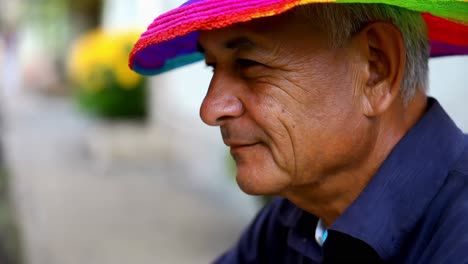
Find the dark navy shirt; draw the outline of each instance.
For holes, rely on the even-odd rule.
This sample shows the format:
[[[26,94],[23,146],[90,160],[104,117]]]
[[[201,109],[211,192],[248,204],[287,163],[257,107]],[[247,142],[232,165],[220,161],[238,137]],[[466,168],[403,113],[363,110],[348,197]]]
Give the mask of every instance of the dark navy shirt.
[[[215,263],[380,263],[415,264],[419,263],[450,264],[459,264],[468,263],[468,136],[463,134],[444,111],[436,100],[429,98],[429,109],[423,117],[395,147],[361,194],[328,229],[328,237],[323,246],[319,246],[315,240],[314,235],[318,219],[299,208],[286,199],[276,198],[261,211],[233,248],[218,259]]]

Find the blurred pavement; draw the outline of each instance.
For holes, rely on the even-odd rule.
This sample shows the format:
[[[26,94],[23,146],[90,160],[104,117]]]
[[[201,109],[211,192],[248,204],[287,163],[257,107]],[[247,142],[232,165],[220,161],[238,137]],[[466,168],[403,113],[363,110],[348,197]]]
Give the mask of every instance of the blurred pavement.
[[[3,104],[5,153],[10,167],[13,195],[22,227],[27,264],[99,264],[208,263],[233,244],[259,207],[254,200],[241,193],[233,180],[226,175],[205,175],[195,166],[224,166],[208,155],[200,155],[199,150],[209,153],[225,153],[214,145],[203,143],[203,133],[192,129],[173,131],[147,127],[137,124],[106,124],[86,118],[76,112],[71,102],[64,99],[27,95],[16,95],[14,99],[9,99]]]

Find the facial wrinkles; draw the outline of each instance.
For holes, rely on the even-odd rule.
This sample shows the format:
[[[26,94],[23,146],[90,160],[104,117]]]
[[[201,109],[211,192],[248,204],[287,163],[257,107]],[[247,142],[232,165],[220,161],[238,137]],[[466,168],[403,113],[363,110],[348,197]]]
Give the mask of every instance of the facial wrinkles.
[[[316,122],[311,128],[315,130],[317,125],[322,126],[326,126],[327,122],[322,121],[329,117],[319,111],[312,111],[315,109],[307,109],[314,105],[319,105],[321,99],[323,99],[320,88],[326,88],[325,84],[330,83],[330,76],[324,73],[322,62],[326,61],[326,59],[317,54],[316,47],[304,49],[299,48],[305,44],[301,44],[295,39],[297,46],[292,46],[287,43],[279,41],[269,41],[274,44],[264,49],[260,49],[251,54],[260,54],[262,59],[261,63],[265,64],[266,68],[260,77],[254,79],[247,84],[253,87],[247,92],[255,94],[254,98],[260,98],[264,100],[263,96],[268,96],[274,103],[270,106],[263,107],[266,112],[270,111],[269,107],[277,107],[276,112],[281,113],[273,129],[267,129],[263,131],[267,137],[280,139],[279,143],[281,144],[281,139],[287,138],[290,143],[290,148],[288,153],[293,153],[294,173],[297,173],[297,168],[296,147],[300,142],[300,135],[295,135],[292,125],[281,111],[280,108],[285,109],[289,114],[289,109],[285,106],[296,106],[296,109],[300,109],[308,115],[314,119],[322,122]],[[273,140],[270,144],[274,146],[273,150],[278,155],[274,155],[275,160],[279,158],[278,151],[282,151],[285,146],[276,146],[277,142]],[[223,137],[231,137],[231,129],[227,128],[222,128]],[[297,119],[301,119],[301,116],[296,116],[289,119],[294,122]],[[286,161],[289,157],[282,152],[283,157]],[[319,87],[311,86],[321,82]],[[295,50],[303,52],[291,52],[291,49]],[[318,104],[313,104],[315,99]],[[253,118],[254,123],[258,121]],[[278,101],[276,98],[282,98]],[[333,100],[328,97],[327,100]],[[249,53],[241,53],[244,55]],[[334,85],[332,81],[330,85]],[[247,109],[247,113],[251,112]]]
[[[327,131],[342,131],[332,135],[329,148],[341,149],[339,137],[343,136],[342,130],[349,121],[354,125],[353,120],[356,120],[353,110],[356,107],[350,107],[349,99],[342,100],[345,98],[350,98],[349,94],[351,90],[349,88],[356,80],[350,81],[350,77],[345,67],[339,71],[340,67],[335,67],[333,62],[329,65],[322,65],[321,70],[327,72],[327,67],[337,70],[330,75],[322,75],[320,71],[312,77],[311,83],[321,84],[319,87],[314,87],[312,95],[319,99],[317,102],[312,104],[309,102],[308,106],[319,105],[321,109],[314,109],[320,111],[310,111],[304,110],[304,113],[307,113],[309,120],[317,120],[311,123],[311,131],[316,131],[318,137],[324,136],[327,137],[329,136]],[[325,152],[318,150],[312,158],[315,160],[328,159],[331,157]],[[358,129],[359,124],[354,128],[351,126],[353,132]],[[321,179],[317,174],[315,179]],[[331,118],[335,122],[328,122]],[[307,170],[302,173],[306,174]],[[317,132],[322,131],[322,133]]]
[[[287,171],[291,173],[288,168],[291,163],[294,164],[296,159],[295,145],[292,139],[292,132],[290,129],[291,124],[288,125],[284,120],[288,120],[288,114],[291,118],[291,114],[285,110],[286,106],[273,96],[270,96],[265,99],[266,106],[260,114],[277,113],[276,120],[274,123],[268,115],[264,116],[261,120],[268,120],[268,128],[262,130],[270,140],[268,143],[273,153],[273,158],[283,171]],[[257,122],[258,127],[264,127],[264,125]],[[295,174],[295,169],[291,172]],[[293,162],[290,161],[292,158]]]
[[[321,81],[326,82],[320,78],[315,81],[317,71],[314,70],[319,64],[305,65],[304,62],[296,60],[295,67],[289,66],[287,71],[282,68],[272,70],[268,76],[260,78],[256,83],[267,86],[261,89],[267,91],[270,98],[278,108],[282,108],[283,111],[275,111],[283,113],[278,118],[279,124],[283,127],[270,130],[271,132],[282,131],[282,133],[277,133],[283,138],[287,137],[289,150],[289,158],[282,153],[285,163],[286,168],[288,163],[293,165],[289,173],[297,177],[301,177],[298,172],[305,169],[298,167],[299,162],[306,157],[298,157],[298,152],[296,148],[301,142],[300,134],[296,136],[295,128],[296,124],[294,122],[302,117],[291,114],[289,118],[283,118],[286,110],[289,114],[289,107],[293,105],[295,109],[303,109],[299,112],[308,112],[313,113],[314,119],[318,121],[325,118],[320,118],[319,111],[310,111],[314,109],[307,109],[312,105],[310,101],[320,97],[320,88],[307,86]],[[326,122],[312,122],[315,124],[326,125]],[[274,155],[276,162],[281,164],[278,159],[279,155]],[[311,72],[300,70],[305,68],[312,69]],[[289,99],[280,101],[275,98],[287,98]],[[273,149],[280,149],[286,146],[277,146]],[[307,173],[304,170],[301,174]],[[275,136],[270,133],[270,137]]]
[[[292,152],[293,171],[292,172],[296,179],[297,177],[301,178],[304,177],[304,169],[299,166],[304,157],[297,156],[302,152],[297,150],[301,143],[303,134],[302,122],[305,122],[302,114],[308,111],[310,100],[314,95],[311,92],[311,87],[304,87],[304,85],[286,74],[284,77],[284,85],[295,91],[293,92],[288,92],[286,87],[283,91],[290,96],[289,106],[294,105],[296,106],[295,110],[301,112],[295,114],[290,112],[290,109],[285,106],[283,106],[289,117],[287,122],[280,118],[280,122],[287,132]],[[316,123],[318,122],[306,121]],[[316,112],[315,110],[310,112]]]
[[[252,97],[255,98],[267,98],[265,99],[260,99],[266,102],[256,101],[253,103],[258,104],[265,104],[266,106],[264,112],[267,114],[273,112],[281,113],[278,118],[287,113],[291,115],[289,116],[293,118],[293,114],[289,113],[291,105],[292,106],[305,103],[300,100],[301,96],[296,96],[292,90],[295,89],[295,84],[288,81],[282,83],[281,79],[288,79],[286,78],[274,77],[274,75],[269,75],[272,77],[265,80],[260,81],[255,85],[259,85],[263,86],[259,95]],[[252,90],[257,90],[259,87],[253,87]]]
[[[358,103],[360,101],[361,91],[363,88],[364,83],[360,80],[361,78],[359,71],[354,67],[352,65],[351,76],[352,84],[354,84],[354,87],[352,87],[352,99],[354,103]]]
[[[334,79],[330,74],[337,70],[329,65],[324,64],[329,62],[330,51],[317,52],[315,49],[294,49],[294,47],[278,48],[278,52],[277,56],[280,57],[281,66],[278,67],[277,76],[282,79],[278,83],[285,91],[287,93],[299,103],[306,104],[310,98],[320,98],[324,91],[320,88],[324,88],[324,84],[330,83],[330,79]],[[299,52],[291,52],[292,49]],[[332,68],[332,71],[326,70]]]
[[[267,129],[255,130],[261,135],[256,135],[256,140],[262,141],[272,150],[274,160],[281,170],[287,171],[290,163],[295,163],[288,160],[296,156],[289,153],[295,153],[291,135],[282,119],[281,115],[285,113],[281,110],[287,109],[287,105],[293,105],[297,104],[293,94],[288,94],[289,90],[284,86],[292,86],[290,83],[282,84],[282,75],[287,74],[280,69],[271,67],[267,64],[266,67],[259,70],[259,76],[245,81],[245,85],[247,89],[242,92],[240,96],[246,110],[242,119],[249,124],[244,127],[244,131],[250,131],[245,127],[261,128],[267,125]],[[223,138],[230,138],[232,126],[230,125],[222,128]],[[271,113],[279,113],[277,122],[271,122]],[[284,105],[284,101],[277,98],[285,98],[285,95],[294,100],[287,100],[292,103]],[[289,144],[283,144],[285,139],[289,141]],[[257,106],[261,106],[262,111],[258,111]],[[266,124],[262,121],[270,120]],[[253,121],[250,124],[246,120]],[[237,123],[242,122],[238,119]]]
[[[285,159],[284,163],[286,168],[290,164],[293,168],[287,171],[296,177],[303,177],[306,172],[304,168],[299,168],[298,164],[307,157],[299,157],[297,148],[301,143],[301,137],[304,134],[297,134],[297,131],[301,131],[300,127],[304,125],[299,120],[303,119],[302,113],[309,112],[314,114],[314,119],[318,121],[321,120],[316,113],[321,111],[315,111],[309,108],[311,104],[311,97],[315,95],[310,94],[312,87],[305,87],[307,82],[301,83],[299,76],[291,77],[289,72],[281,72],[282,75],[278,74],[274,75],[274,80],[270,82],[264,82],[268,85],[269,99],[273,102],[269,104],[277,107],[272,112],[282,113],[278,117],[278,123],[281,127],[276,126],[275,129],[268,130],[270,137],[274,136],[272,132],[281,131],[277,134],[289,142],[287,151],[282,153],[282,156],[276,155]],[[324,124],[324,122],[318,122],[311,121],[311,125]],[[273,149],[277,149],[286,148],[282,145]],[[298,113],[293,113],[289,110],[299,110]],[[283,100],[276,99],[281,97]],[[284,143],[281,139],[279,142]],[[298,130],[295,129],[297,125]]]
[[[275,67],[275,68],[271,67],[272,68],[265,69],[266,74],[253,81],[253,85],[259,85],[260,89],[266,91],[272,97],[285,95],[294,101],[291,103],[305,104],[312,91],[312,87],[308,87],[304,84],[302,84],[306,78],[297,73],[299,71],[291,68],[287,70],[283,69],[285,68]],[[283,95],[276,94],[278,92]]]
[[[294,134],[292,130],[293,128],[289,126],[281,119],[279,120],[281,124],[286,131],[288,136],[291,148],[291,157],[293,165],[292,175],[290,176],[297,176],[298,168],[298,161],[296,147],[296,142],[292,139],[294,138],[293,136]]]

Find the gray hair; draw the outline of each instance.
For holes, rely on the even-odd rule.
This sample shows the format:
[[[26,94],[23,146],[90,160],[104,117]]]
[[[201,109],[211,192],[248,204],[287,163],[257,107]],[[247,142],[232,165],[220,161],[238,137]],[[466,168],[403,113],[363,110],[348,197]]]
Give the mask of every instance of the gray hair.
[[[405,69],[401,86],[400,96],[403,97],[405,104],[411,100],[419,88],[426,93],[427,88],[428,78],[429,43],[427,29],[425,22],[420,13],[399,7],[382,4],[312,4],[297,8],[296,12],[305,15],[329,34],[331,45],[335,47],[343,45],[350,37],[368,23],[375,21],[380,21],[392,23],[401,31],[406,49],[406,60]]]

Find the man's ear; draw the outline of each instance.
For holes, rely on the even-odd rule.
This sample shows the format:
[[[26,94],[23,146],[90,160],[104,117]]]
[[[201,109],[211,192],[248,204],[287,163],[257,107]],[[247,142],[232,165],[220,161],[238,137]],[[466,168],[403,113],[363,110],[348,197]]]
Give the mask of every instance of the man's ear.
[[[368,25],[353,36],[353,41],[359,50],[365,66],[363,69],[365,71],[364,78],[361,83],[360,91],[362,108],[365,115],[369,117],[377,116],[385,112],[399,95],[403,74],[405,69],[406,53],[404,42],[400,30],[392,24],[383,22],[376,22]]]

